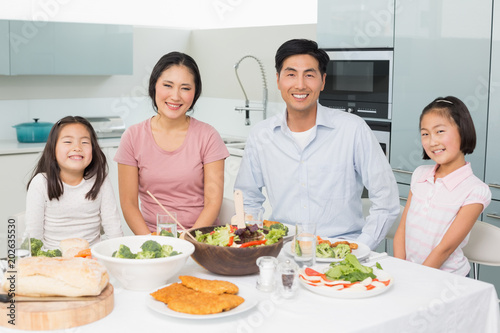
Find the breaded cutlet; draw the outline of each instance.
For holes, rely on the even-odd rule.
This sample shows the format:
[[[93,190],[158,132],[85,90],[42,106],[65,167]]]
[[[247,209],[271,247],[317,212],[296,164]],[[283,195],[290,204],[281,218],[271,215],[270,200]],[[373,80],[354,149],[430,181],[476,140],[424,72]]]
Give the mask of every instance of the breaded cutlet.
[[[178,276],[184,286],[195,290],[201,292],[216,294],[237,294],[239,290],[237,286],[231,282],[218,280],[206,280],[191,276]]]
[[[200,293],[192,289],[188,288],[180,283],[174,283],[166,287],[160,289],[150,294],[157,300],[168,304],[173,298],[183,297],[187,295],[196,294]]]
[[[168,304],[168,306],[171,310],[184,313],[199,315],[214,314],[233,309],[245,301],[241,296],[225,294],[221,295],[206,293],[199,293],[197,294],[190,294],[185,296],[172,299]]]

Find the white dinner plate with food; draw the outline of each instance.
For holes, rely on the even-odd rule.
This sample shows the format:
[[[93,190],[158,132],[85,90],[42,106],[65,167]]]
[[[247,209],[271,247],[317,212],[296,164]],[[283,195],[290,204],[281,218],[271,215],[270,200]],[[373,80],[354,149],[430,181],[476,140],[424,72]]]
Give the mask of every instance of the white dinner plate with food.
[[[352,254],[356,256],[359,261],[365,259],[369,256],[371,252],[370,248],[366,245],[357,241],[347,240],[351,243],[356,243],[358,246],[358,248],[352,250]],[[284,250],[286,254],[293,257],[295,252],[294,242],[293,241],[284,245]],[[325,263],[334,262],[338,262],[344,260],[344,258],[336,259],[338,258],[325,258],[316,256],[316,262],[327,262]],[[330,238],[321,238],[325,240],[329,240],[332,244],[339,241],[346,241],[346,239]],[[293,235],[292,238],[293,240]]]
[[[375,296],[386,292],[392,287],[394,280],[390,274],[373,266],[373,272],[379,281],[364,281],[364,285],[360,282],[354,283],[350,286],[345,288],[340,285],[336,286],[334,281],[331,285],[319,285],[316,283],[309,281],[301,274],[299,276],[299,280],[301,285],[308,290],[317,294],[330,297],[348,299],[366,298]],[[323,273],[329,269],[329,266],[323,265],[316,265],[311,268]]]
[[[239,291],[237,295],[243,297],[245,301],[237,307],[227,311],[221,313],[201,315],[184,313],[171,310],[166,304],[153,298],[150,294],[157,290],[165,287],[169,285],[169,284],[156,288],[148,293],[146,297],[146,305],[152,310],[161,314],[168,316],[177,318],[190,319],[212,319],[219,318],[236,315],[247,311],[251,309],[257,305],[258,301],[254,295],[255,293],[254,289],[250,289],[243,287],[239,287]]]

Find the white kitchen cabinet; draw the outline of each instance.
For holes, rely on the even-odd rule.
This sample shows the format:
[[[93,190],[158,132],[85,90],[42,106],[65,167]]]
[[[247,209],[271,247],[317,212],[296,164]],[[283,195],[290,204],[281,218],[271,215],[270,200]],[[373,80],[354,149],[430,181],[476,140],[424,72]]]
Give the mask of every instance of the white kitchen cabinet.
[[[318,0],[317,40],[320,48],[339,48],[343,49],[354,48],[393,48],[394,8],[394,1],[382,0],[353,0],[349,1],[341,0]]]
[[[474,121],[477,135],[477,144],[474,153],[465,157],[471,162],[474,173],[480,180],[484,178],[488,100],[487,96],[489,72],[492,0],[465,1],[424,1],[398,0],[396,5],[397,11],[395,17],[393,102],[390,162],[399,183],[410,184],[411,174],[417,166],[433,161],[423,162],[419,128],[419,117],[423,108],[437,97],[451,95],[458,97],[468,106]]]
[[[230,155],[225,161],[224,178],[224,198],[234,199],[234,186],[237,174],[242,160],[241,156]]]
[[[119,147],[105,147],[107,148],[102,148],[107,160],[109,170],[108,174],[108,178],[110,179],[119,211],[120,217],[122,224],[122,229],[125,236],[134,235],[134,234],[130,229],[123,216],[120,203],[119,195],[118,172],[118,167],[117,163],[113,161],[113,159]]]
[[[46,22],[19,21],[10,21],[10,75],[109,75],[132,74],[133,66],[133,26],[119,25],[76,23]]]
[[[9,21],[5,20],[0,20],[0,75],[10,75],[10,65],[9,44]]]
[[[225,160],[224,183],[224,198],[234,199],[234,186],[235,182],[240,166],[242,160],[241,156],[231,155]],[[264,215],[264,219],[268,219],[272,213],[272,209],[270,203],[266,200],[263,205],[265,211]],[[267,199],[267,194],[264,187],[263,192]]]
[[[6,229],[8,217],[14,214],[25,211],[26,203],[26,186],[42,153],[28,153],[26,154],[14,154],[0,155],[0,184],[1,188],[0,195],[0,229],[3,233]],[[22,233],[22,230],[17,231]]]
[[[500,62],[497,60],[500,59],[500,6],[494,6],[492,35],[491,64],[491,70],[489,96],[488,134],[488,142],[486,156],[485,181],[490,187],[493,199],[500,200],[500,144],[500,131],[497,130],[500,123]]]

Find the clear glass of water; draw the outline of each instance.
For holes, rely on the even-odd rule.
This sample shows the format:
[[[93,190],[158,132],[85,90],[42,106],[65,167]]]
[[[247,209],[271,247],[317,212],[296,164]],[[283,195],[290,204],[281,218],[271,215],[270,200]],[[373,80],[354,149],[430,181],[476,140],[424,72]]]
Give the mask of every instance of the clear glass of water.
[[[177,218],[177,214],[174,212],[170,212],[171,216],[168,214],[162,214],[158,213],[157,216],[157,235],[163,236],[176,237],[177,237],[177,224],[176,222]]]
[[[245,210],[245,224],[249,226],[252,225],[256,224],[259,228],[263,229],[263,212],[260,210],[257,209],[253,210]]]
[[[314,265],[316,260],[316,223],[309,221],[301,221],[297,222],[295,228],[294,243],[294,259],[299,267],[310,267]]]
[[[20,259],[26,257],[30,257],[31,255],[31,245],[30,236],[28,232],[25,232],[20,235],[15,235],[17,236],[16,243],[16,250],[15,248],[16,253],[15,256]]]

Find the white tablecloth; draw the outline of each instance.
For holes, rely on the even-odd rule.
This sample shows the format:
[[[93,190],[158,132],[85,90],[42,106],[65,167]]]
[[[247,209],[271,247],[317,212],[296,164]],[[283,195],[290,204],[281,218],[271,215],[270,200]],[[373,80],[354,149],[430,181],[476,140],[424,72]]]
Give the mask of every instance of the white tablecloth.
[[[331,332],[400,332],[499,332],[499,308],[497,294],[493,285],[443,272],[390,257],[386,257],[377,261],[394,277],[394,284],[387,292],[370,298],[358,299],[337,299],[315,294],[300,286],[293,299],[284,299],[277,293],[266,293],[258,291],[255,287],[257,275],[238,277],[224,277],[208,272],[190,259],[179,275],[192,275],[202,278],[227,280],[252,291],[252,296],[259,300],[257,306],[248,311],[232,316],[214,319],[179,319],[160,314],[149,309],[145,303],[147,292],[136,292],[123,289],[118,282],[112,280],[115,288],[115,307],[111,314],[96,322],[76,328],[59,331],[64,333],[127,332],[178,332],[217,333],[236,332],[240,333],[289,332],[311,332],[319,329]],[[278,259],[284,260],[288,257],[282,253]],[[5,329],[9,332],[20,332],[15,330]]]

